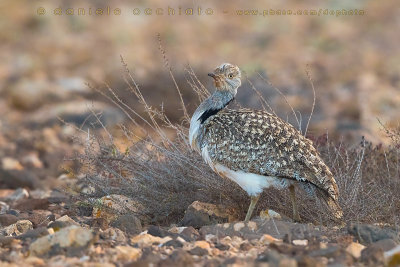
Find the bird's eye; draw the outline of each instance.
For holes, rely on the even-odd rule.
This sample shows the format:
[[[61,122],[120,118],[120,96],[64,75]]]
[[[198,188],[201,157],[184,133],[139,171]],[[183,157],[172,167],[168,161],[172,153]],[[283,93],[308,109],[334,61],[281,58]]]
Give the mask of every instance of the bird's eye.
[[[228,75],[229,78],[233,78],[233,74],[232,73]]]

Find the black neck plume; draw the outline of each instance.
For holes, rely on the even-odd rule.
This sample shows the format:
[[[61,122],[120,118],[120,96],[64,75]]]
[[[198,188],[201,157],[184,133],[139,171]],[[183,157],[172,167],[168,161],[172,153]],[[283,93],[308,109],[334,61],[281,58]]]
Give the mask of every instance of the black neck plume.
[[[209,117],[210,117],[216,114],[234,100],[234,98],[231,98],[226,104],[220,108],[215,109],[213,108],[207,110],[200,116],[198,120],[199,120],[202,125]]]

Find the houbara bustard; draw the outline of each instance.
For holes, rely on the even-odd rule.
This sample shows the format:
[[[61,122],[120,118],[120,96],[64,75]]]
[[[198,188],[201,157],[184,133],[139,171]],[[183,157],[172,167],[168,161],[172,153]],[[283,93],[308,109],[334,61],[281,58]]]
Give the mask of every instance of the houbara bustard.
[[[303,187],[309,195],[317,196],[325,202],[336,219],[342,219],[342,211],[338,203],[338,188],[332,173],[322,160],[310,141],[291,125],[273,114],[260,110],[243,109],[232,110],[225,107],[233,100],[241,83],[241,73],[238,67],[225,62],[208,75],[213,78],[216,89],[214,93],[199,105],[191,119],[189,134],[189,140],[193,149],[197,150],[216,173],[232,180],[248,193],[252,199],[244,221],[249,221],[260,195],[264,188],[289,189],[290,197],[293,207],[293,220],[300,221],[295,194],[295,186]]]

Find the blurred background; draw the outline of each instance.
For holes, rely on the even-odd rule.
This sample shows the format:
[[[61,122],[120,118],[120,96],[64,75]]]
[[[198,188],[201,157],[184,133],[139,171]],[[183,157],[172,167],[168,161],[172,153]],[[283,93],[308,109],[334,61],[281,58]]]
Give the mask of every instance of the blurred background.
[[[258,89],[278,115],[294,123],[293,116],[285,100],[272,86],[279,88],[304,121],[308,120],[313,101],[313,91],[307,71],[311,74],[316,93],[315,111],[311,121],[309,134],[316,136],[328,133],[332,140],[342,139],[358,143],[362,136],[376,143],[386,143],[385,135],[378,120],[389,127],[397,127],[400,116],[400,35],[396,33],[400,26],[400,7],[395,0],[381,1],[300,1],[289,0],[278,3],[274,1],[254,1],[247,3],[240,1],[135,1],[33,1],[0,1],[0,154],[3,170],[23,170],[33,167],[40,180],[64,172],[58,167],[65,155],[72,156],[81,149],[68,136],[72,132],[59,118],[80,126],[89,119],[91,111],[102,112],[102,119],[108,127],[125,121],[125,114],[85,83],[97,88],[106,88],[105,83],[118,92],[124,101],[135,107],[136,103],[131,94],[127,93],[121,56],[128,65],[148,102],[155,107],[163,107],[171,120],[178,121],[183,117],[178,95],[159,48],[158,32],[170,66],[183,95],[190,115],[199,103],[188,83],[187,68],[191,67],[205,86],[212,91],[212,83],[206,74],[225,61],[236,64],[244,71],[243,84],[237,99],[241,106],[260,108],[260,101],[252,86]],[[270,11],[290,10],[297,15],[272,15]],[[343,14],[357,10],[365,13],[356,15]],[[315,9],[319,15],[303,14]],[[189,8],[193,8],[193,16],[186,13]]]

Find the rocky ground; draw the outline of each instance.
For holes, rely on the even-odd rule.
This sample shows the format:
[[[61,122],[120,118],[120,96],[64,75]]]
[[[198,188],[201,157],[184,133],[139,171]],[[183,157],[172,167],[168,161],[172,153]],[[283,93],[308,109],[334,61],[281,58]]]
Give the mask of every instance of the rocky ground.
[[[400,264],[399,232],[395,228],[361,224],[351,224],[342,228],[318,226],[310,224],[294,223],[271,211],[247,223],[239,221],[229,222],[230,217],[219,208],[211,204],[195,202],[188,209],[183,219],[179,224],[168,227],[161,227],[154,225],[141,226],[141,220],[125,211],[131,208],[124,197],[115,195],[98,199],[110,209],[84,207],[74,202],[64,194],[54,190],[43,191],[20,189],[0,189],[0,266],[170,266],[240,266],[244,265],[255,266],[393,266]]]

